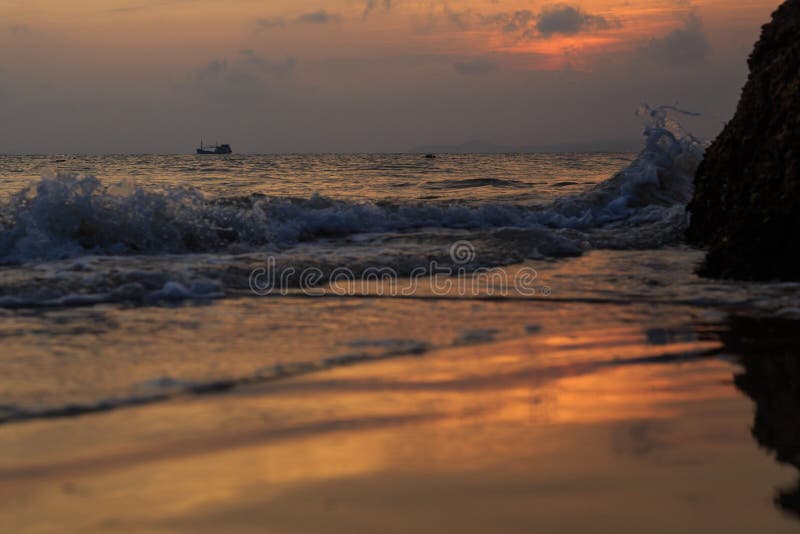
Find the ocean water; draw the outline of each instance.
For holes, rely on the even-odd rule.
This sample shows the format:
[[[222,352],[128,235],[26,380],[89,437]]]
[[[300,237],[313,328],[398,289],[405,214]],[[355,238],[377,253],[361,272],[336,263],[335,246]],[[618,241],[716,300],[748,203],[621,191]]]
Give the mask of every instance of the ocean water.
[[[4,157],[1,167],[0,210],[0,264],[8,266],[0,307],[63,304],[66,299],[159,300],[157,289],[197,286],[196,296],[204,298],[248,287],[252,263],[271,258],[293,268],[345,266],[356,274],[376,264],[407,276],[432,256],[447,264],[447,244],[462,241],[471,244],[469,267],[491,267],[535,259],[554,259],[580,255],[589,250],[649,248],[678,243],[687,218],[683,208],[691,194],[692,173],[702,154],[701,143],[672,123],[663,111],[652,112],[646,149],[638,156],[622,154],[574,154],[486,156],[445,156],[432,160],[413,155],[234,156],[223,158],[199,158],[195,156],[57,157]],[[52,272],[46,288],[38,284],[39,268]]]
[[[705,144],[683,129],[671,108],[643,108],[643,150],[638,154],[423,155],[250,155],[0,156],[0,481],[0,509],[14,531],[219,531],[231,525],[284,525],[287,531],[375,531],[368,509],[412,531],[428,515],[432,525],[459,523],[461,531],[515,531],[515,525],[551,525],[550,531],[653,526],[653,517],[664,517],[663,531],[794,531],[798,491],[792,488],[796,385],[794,318],[800,315],[800,285],[705,280],[694,274],[704,254],[683,243],[693,177]],[[477,495],[490,515],[471,518],[463,503]],[[338,497],[367,507],[331,516]],[[434,496],[418,492],[433,481],[448,489]],[[574,514],[589,501],[597,505],[593,514]],[[531,490],[548,506],[530,507]]]

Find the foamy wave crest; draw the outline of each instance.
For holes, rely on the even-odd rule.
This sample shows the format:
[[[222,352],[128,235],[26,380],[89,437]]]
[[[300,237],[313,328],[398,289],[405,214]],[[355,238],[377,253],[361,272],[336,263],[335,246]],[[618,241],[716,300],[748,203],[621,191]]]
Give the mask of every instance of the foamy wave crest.
[[[636,113],[645,123],[645,147],[631,164],[610,179],[597,185],[588,192],[557,200],[548,212],[551,216],[548,222],[553,226],[561,226],[583,228],[598,227],[617,222],[656,222],[664,217],[674,221],[675,206],[685,206],[692,197],[694,174],[703,157],[704,144],[683,128],[671,113],[696,114],[669,106],[650,107],[643,104]]]
[[[35,259],[58,259],[90,253],[108,254],[162,252],[192,252],[221,246],[225,243],[243,237],[253,239],[259,237],[251,230],[258,230],[260,223],[257,212],[238,209],[234,207],[210,204],[199,191],[184,186],[151,191],[125,183],[106,187],[97,178],[59,174],[42,178],[40,182],[15,194],[2,209],[3,230],[0,234],[0,258],[8,264]]]
[[[11,264],[76,257],[83,255],[177,254],[218,252],[235,253],[280,250],[300,242],[361,233],[400,232],[421,228],[478,229],[516,228],[557,232],[580,231],[577,241],[594,246],[645,247],[649,235],[642,227],[666,227],[670,236],[685,223],[682,207],[691,198],[693,174],[702,157],[703,146],[672,117],[677,108],[643,106],[638,113],[645,121],[646,146],[632,164],[608,180],[583,193],[561,198],[548,206],[490,203],[477,205],[338,201],[317,195],[306,198],[272,198],[257,194],[239,198],[209,197],[194,188],[179,186],[148,190],[128,182],[104,186],[96,177],[59,174],[43,178],[36,184],[20,191],[0,205],[0,263]],[[615,239],[609,239],[608,230],[615,229]],[[664,242],[654,235],[654,246]]]

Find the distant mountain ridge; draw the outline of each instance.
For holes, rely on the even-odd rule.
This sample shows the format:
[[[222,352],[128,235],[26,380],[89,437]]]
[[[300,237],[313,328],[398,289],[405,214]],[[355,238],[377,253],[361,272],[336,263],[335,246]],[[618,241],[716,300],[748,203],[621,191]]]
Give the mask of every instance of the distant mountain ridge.
[[[554,144],[550,145],[531,145],[521,146],[501,145],[479,140],[468,141],[458,145],[424,145],[411,148],[408,153],[479,154],[527,153],[589,152],[638,152],[644,143],[641,139],[617,139],[613,140]]]

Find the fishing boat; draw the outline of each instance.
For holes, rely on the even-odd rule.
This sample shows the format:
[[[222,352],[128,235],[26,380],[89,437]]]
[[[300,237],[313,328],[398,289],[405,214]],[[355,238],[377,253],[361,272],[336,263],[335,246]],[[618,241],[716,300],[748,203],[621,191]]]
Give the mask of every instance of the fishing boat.
[[[229,144],[205,145],[201,140],[201,145],[196,151],[197,154],[209,154],[214,155],[231,154],[232,152],[231,146]]]

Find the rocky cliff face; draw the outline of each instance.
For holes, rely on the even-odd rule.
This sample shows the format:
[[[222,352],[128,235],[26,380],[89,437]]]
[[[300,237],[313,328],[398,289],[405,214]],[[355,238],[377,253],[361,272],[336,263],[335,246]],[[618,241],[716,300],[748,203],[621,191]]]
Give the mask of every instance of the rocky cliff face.
[[[787,0],[773,15],[772,21],[763,28],[761,37],[749,59],[750,74],[735,115],[707,151],[696,175],[694,198],[689,205],[691,221],[687,236],[690,243],[708,248],[709,252],[700,273],[707,276],[761,280],[777,279],[800,280],[800,190],[800,0]]]

